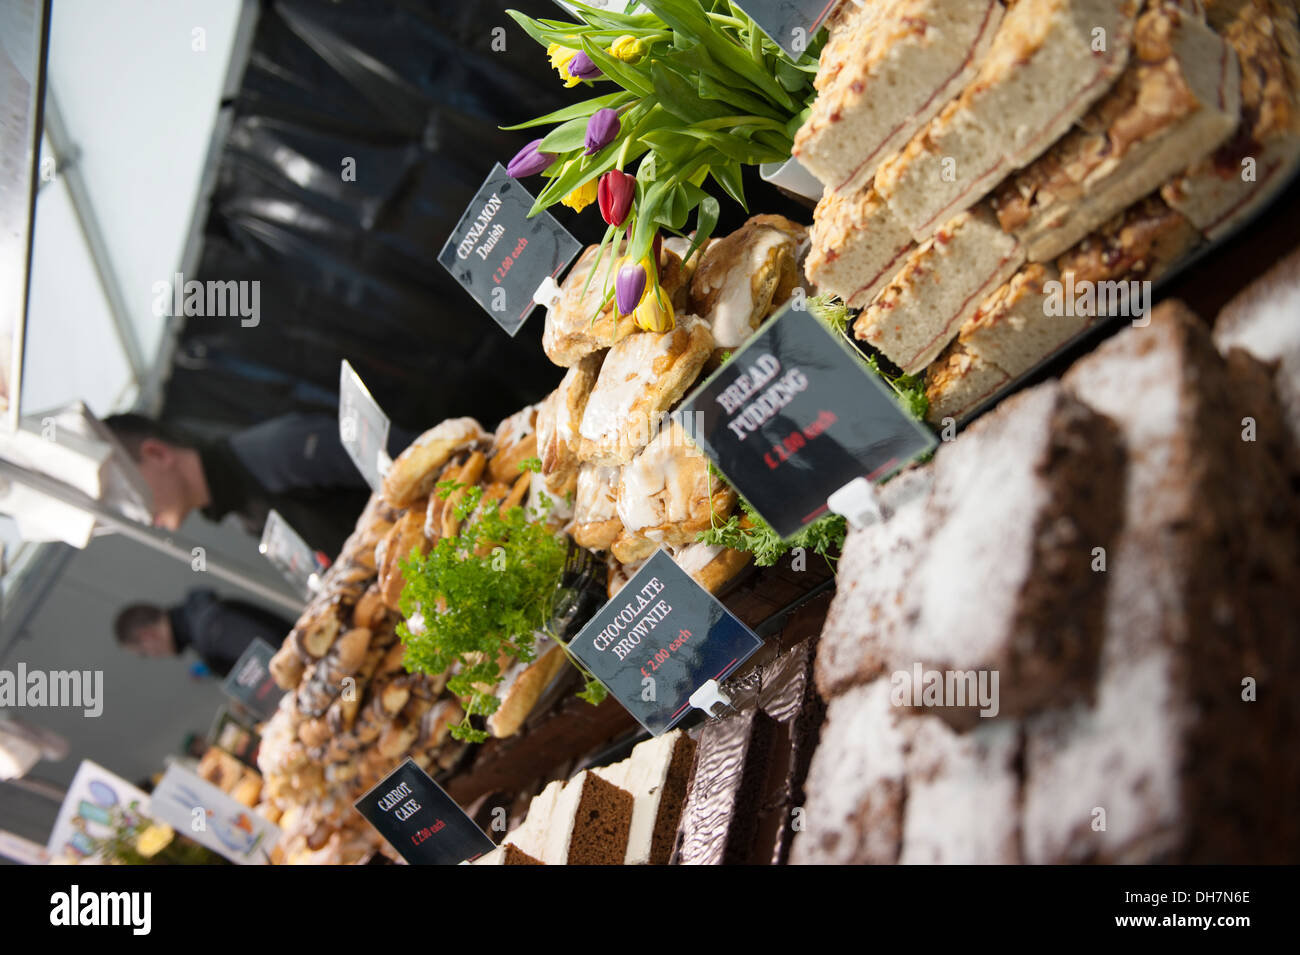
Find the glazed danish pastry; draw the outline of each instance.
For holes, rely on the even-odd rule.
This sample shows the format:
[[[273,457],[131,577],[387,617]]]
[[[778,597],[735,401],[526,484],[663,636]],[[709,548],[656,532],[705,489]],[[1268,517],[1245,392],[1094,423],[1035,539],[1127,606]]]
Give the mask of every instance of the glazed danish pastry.
[[[691,283],[691,309],[710,324],[717,348],[734,348],[740,346],[775,308],[790,298],[802,279],[798,263],[800,245],[806,240],[807,229],[779,215],[760,215],[750,219],[738,230],[714,242],[703,255]]]
[[[731,488],[710,475],[706,456],[688,440],[682,428],[674,421],[623,470],[616,507],[625,530],[612,545],[614,556],[623,563],[632,563],[650,556],[659,545],[678,546],[694,543],[699,533],[709,528],[715,519],[725,519],[735,505],[736,495]]]
[[[582,461],[610,466],[625,464],[652,439],[670,408],[677,403],[696,379],[714,347],[714,338],[706,322],[692,316],[685,316],[672,331],[661,333],[644,332],[628,337],[609,350],[584,411],[579,431],[581,438],[580,457]]]
[[[587,404],[598,379],[604,352],[589,355],[570,368],[556,390],[541,403],[536,423],[538,456],[541,460],[546,489],[553,494],[563,497],[574,492],[580,463],[580,427]]]
[[[579,470],[571,535],[575,543],[592,550],[607,551],[623,529],[617,510],[617,496],[622,468],[585,464]]]

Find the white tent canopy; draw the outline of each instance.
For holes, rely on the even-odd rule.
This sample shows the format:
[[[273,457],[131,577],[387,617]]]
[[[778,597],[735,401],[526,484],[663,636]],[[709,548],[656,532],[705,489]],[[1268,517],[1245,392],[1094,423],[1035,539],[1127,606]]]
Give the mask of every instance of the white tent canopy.
[[[0,606],[21,587],[42,546],[35,541],[58,540],[83,548],[92,535],[113,528],[157,549],[181,551],[178,544],[148,528],[147,496],[130,464],[116,466],[96,422],[80,430],[70,424],[133,408],[157,411],[177,328],[167,311],[155,308],[155,284],[197,269],[201,227],[229,117],[220,104],[235,93],[249,52],[257,11],[257,0],[58,0],[52,8],[24,353],[21,398],[24,429],[5,436],[0,452],[8,469],[0,488],[0,539],[6,558]],[[285,596],[244,577],[235,582],[285,606]],[[50,421],[59,438],[47,442]]]

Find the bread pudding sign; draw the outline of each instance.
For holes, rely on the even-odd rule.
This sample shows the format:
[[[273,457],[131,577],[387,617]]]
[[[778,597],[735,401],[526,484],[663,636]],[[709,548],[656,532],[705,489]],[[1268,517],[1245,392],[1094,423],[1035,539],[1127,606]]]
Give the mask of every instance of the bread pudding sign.
[[[569,649],[646,729],[657,736],[671,729],[694,705],[709,709],[700,699],[726,699],[715,694],[697,695],[701,689],[722,681],[763,645],[761,640],[662,550],[657,551],[569,644]]]
[[[695,437],[730,482],[781,537],[788,537],[827,512],[829,496],[858,478],[881,481],[936,445],[935,436],[897,402],[887,386],[811,312],[787,308],[768,321],[747,343],[684,402],[682,411],[703,425]]]
[[[475,859],[494,848],[493,842],[460,808],[410,757],[354,804],[358,810],[409,864],[454,865]]]
[[[498,163],[492,170],[446,242],[438,257],[440,262],[492,318],[511,336],[516,334],[536,304],[548,304],[547,290],[556,289],[555,279],[580,251],[582,245],[545,211],[531,218],[527,217],[535,198]]]

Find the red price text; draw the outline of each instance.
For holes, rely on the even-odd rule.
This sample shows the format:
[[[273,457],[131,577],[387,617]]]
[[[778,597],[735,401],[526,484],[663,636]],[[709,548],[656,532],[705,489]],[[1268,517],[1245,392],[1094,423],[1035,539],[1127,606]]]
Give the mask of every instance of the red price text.
[[[773,443],[771,451],[765,452],[764,459],[770,470],[774,470],[806,447],[808,443],[820,436],[837,421],[837,416],[829,410],[822,410],[813,422],[802,429],[791,432],[780,440]]]
[[[496,270],[494,274],[494,283],[499,284],[511,268],[528,244],[527,238],[520,238],[519,242],[511,253],[502,260],[501,264]]]
[[[691,637],[691,630],[681,629],[678,636],[664,647],[660,648],[650,659],[648,664],[650,672],[654,672],[671,658],[672,654],[681,648]],[[643,676],[650,676],[644,665],[641,669]]]

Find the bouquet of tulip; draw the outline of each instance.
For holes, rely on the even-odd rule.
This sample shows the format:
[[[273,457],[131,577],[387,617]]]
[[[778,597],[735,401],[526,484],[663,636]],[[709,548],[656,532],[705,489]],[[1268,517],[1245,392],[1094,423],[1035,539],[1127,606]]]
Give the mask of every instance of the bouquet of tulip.
[[[530,143],[508,165],[516,179],[542,173],[549,181],[535,199],[532,215],[558,202],[579,211],[596,201],[607,226],[589,282],[609,249],[605,304],[613,295],[620,316],[633,315],[639,327],[660,332],[674,327],[672,304],[659,287],[656,247],[661,230],[681,235],[695,211],[694,234],[688,258],[709,238],[720,214],[719,202],[703,188],[709,178],[744,208],[742,166],[789,159],[794,133],[805,119],[817,66],[817,43],[794,61],[734,4],[723,0],[639,0],[621,14],[574,2],[582,23],[533,19],[511,10],[510,15],[544,47],[565,86],[611,84],[617,89],[507,129],[556,124],[545,136]]]

